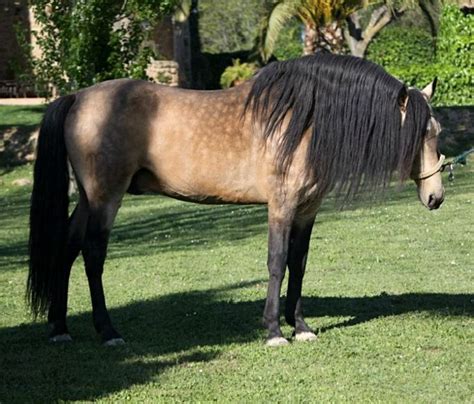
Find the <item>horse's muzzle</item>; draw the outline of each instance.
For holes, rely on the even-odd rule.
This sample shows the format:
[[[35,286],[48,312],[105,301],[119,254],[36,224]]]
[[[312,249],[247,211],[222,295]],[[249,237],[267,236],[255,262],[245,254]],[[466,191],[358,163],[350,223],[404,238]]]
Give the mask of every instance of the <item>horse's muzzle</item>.
[[[438,209],[440,207],[444,200],[444,192],[441,196],[437,196],[434,193],[429,195],[428,200],[427,206],[429,209],[430,210]]]

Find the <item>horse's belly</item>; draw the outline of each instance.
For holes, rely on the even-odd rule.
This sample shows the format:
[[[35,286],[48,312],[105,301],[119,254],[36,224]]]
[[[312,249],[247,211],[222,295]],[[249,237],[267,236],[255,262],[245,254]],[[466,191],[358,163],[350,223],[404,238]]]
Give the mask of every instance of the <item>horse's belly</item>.
[[[243,204],[258,204],[267,202],[266,198],[261,189],[251,180],[235,177],[230,173],[218,175],[198,175],[194,178],[183,178],[178,172],[172,173],[175,175],[157,175],[150,170],[146,169],[142,169],[137,172],[132,179],[128,192],[132,194],[160,194],[169,196],[177,199],[199,203],[212,204],[228,203]]]

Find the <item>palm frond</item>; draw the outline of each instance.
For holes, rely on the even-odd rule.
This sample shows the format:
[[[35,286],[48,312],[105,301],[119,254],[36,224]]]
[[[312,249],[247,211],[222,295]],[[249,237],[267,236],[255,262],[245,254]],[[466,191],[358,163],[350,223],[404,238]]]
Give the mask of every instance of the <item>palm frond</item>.
[[[277,40],[280,32],[287,22],[297,14],[298,5],[299,1],[292,0],[288,0],[275,4],[267,20],[266,19],[262,34],[262,47],[261,51],[263,60],[267,62],[273,52]]]

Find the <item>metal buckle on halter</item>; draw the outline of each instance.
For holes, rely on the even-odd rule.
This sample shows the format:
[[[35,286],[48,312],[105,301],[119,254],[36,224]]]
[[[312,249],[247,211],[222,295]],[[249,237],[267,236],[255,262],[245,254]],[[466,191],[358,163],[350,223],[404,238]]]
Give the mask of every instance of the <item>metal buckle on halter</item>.
[[[449,172],[448,179],[449,182],[452,182],[454,179],[454,166],[453,162],[448,162],[443,164],[440,170],[440,172],[444,172],[446,170]]]
[[[418,180],[426,179],[430,177],[438,172],[440,172],[444,170],[443,164],[445,160],[445,155],[441,154],[440,155],[439,160],[435,166],[428,170],[426,170],[418,174],[419,175],[412,176],[413,179],[420,179]]]

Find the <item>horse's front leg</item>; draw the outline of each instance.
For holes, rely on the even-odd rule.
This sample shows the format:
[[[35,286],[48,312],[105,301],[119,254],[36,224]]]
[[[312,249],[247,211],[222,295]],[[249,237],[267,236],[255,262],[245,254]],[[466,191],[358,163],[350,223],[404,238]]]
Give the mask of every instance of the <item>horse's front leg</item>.
[[[263,324],[268,330],[268,335],[266,343],[269,346],[278,346],[288,344],[288,341],[284,338],[280,328],[279,313],[280,315],[280,297],[281,287],[284,276],[287,263],[288,250],[293,214],[275,214],[269,208],[269,228],[268,251],[268,261],[269,279],[267,295],[263,318]]]

